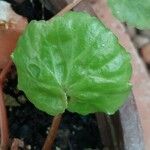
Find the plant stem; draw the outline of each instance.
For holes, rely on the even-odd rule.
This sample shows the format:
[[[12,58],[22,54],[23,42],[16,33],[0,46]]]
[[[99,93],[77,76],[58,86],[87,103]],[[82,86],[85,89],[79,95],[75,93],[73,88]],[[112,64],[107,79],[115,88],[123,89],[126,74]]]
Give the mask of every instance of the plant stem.
[[[0,140],[1,138],[0,149],[5,150],[8,148],[9,143],[8,124],[6,110],[3,97],[2,87],[0,84],[0,129],[1,133],[0,131],[1,136]]]
[[[0,85],[3,85],[3,83],[8,72],[9,72],[12,65],[12,62],[13,61],[9,60],[5,67],[3,69],[0,73]]]
[[[56,16],[60,16],[64,15],[64,14],[72,9],[82,1],[83,0],[74,0],[73,2],[69,4],[58,13],[57,12]]]
[[[52,123],[51,127],[46,140],[42,149],[43,150],[51,150],[52,148],[52,146],[57,135],[57,132],[61,121],[62,115],[61,114],[59,115],[54,117]]]
[[[3,150],[7,150],[9,145],[9,138],[8,127],[8,123],[6,110],[4,100],[2,87],[3,87],[4,80],[6,76],[6,75],[9,71],[11,67],[12,63],[13,62],[9,61],[4,69],[1,71],[0,76],[0,142],[1,140],[0,145],[0,149]]]

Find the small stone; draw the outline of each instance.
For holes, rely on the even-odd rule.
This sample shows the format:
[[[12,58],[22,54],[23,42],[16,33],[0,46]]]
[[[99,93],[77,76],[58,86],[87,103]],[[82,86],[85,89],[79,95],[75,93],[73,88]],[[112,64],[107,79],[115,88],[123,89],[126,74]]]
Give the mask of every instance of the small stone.
[[[12,107],[9,107],[9,112],[13,111],[12,110]]]
[[[47,127],[46,134],[47,136],[49,134],[50,128],[51,127]]]
[[[27,150],[31,150],[32,146],[31,148],[31,145],[27,145],[26,148]]]
[[[57,146],[56,147],[56,150],[60,150],[62,149]]]
[[[15,98],[7,94],[4,94],[5,105],[7,106],[16,107],[21,105],[16,101],[16,99]]]
[[[21,96],[18,96],[18,100],[21,104],[25,104],[26,103],[26,99],[23,95],[19,95]]]
[[[47,127],[47,130],[50,130],[50,127]]]
[[[46,135],[48,135],[49,131],[50,130],[46,130]]]

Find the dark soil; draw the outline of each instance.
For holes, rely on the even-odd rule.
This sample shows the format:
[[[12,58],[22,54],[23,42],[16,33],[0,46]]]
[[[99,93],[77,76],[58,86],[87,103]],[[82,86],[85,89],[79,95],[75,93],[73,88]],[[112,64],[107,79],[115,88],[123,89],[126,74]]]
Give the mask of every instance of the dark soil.
[[[12,68],[12,72],[9,74],[4,86],[4,92],[9,95],[15,98],[15,100],[21,105],[18,107],[8,107],[8,114],[10,133],[10,137],[11,139],[15,138],[19,138],[25,142],[25,148],[23,149],[41,150],[42,146],[43,145],[52,121],[52,117],[41,111],[37,109],[28,101],[23,92],[17,89],[17,76],[16,71],[14,65]],[[59,131],[53,149],[60,150],[84,150],[88,149],[89,150],[93,149],[97,150],[102,149],[102,146],[100,140],[98,128],[96,120],[95,115],[81,116],[75,113],[65,112],[63,116]],[[15,12],[28,18],[28,21],[34,20],[39,20],[44,18],[46,20],[50,18],[54,15],[52,10],[43,9],[40,2],[37,0],[33,0],[32,4],[30,0],[26,0],[22,3],[18,3],[13,0],[5,0],[12,4],[12,8],[16,11]]]
[[[39,20],[43,19],[47,20],[51,18],[54,14],[53,15],[53,10],[50,10],[49,8],[49,10],[44,7],[44,1],[47,1],[45,0],[22,0],[24,2],[20,3],[16,2],[21,0],[5,0],[6,1],[10,3],[14,11],[18,14],[23,16],[27,18],[29,22],[32,20]],[[43,7],[42,5],[40,1],[43,1]]]

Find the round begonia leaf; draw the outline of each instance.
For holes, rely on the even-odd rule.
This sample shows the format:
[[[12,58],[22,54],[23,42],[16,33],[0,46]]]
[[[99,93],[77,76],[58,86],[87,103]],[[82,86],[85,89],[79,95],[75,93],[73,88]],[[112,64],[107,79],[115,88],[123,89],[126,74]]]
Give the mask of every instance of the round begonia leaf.
[[[33,21],[29,24],[24,33],[19,40],[17,47],[12,55],[12,59],[16,66],[18,74],[18,88],[24,91],[29,100],[38,108],[46,112],[51,115],[56,115],[64,112],[66,109],[70,111],[85,115],[90,113],[99,112],[103,112],[111,114],[115,112],[124,102],[130,92],[131,86],[129,82],[131,75],[130,54],[119,44],[118,40],[111,31],[110,31],[95,17],[91,17],[89,14],[80,12],[70,12],[62,16],[55,17],[49,21]]]

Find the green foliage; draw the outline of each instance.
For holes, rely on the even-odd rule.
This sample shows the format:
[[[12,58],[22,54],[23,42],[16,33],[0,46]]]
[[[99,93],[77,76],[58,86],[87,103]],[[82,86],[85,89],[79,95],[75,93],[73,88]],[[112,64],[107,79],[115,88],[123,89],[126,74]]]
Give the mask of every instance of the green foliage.
[[[108,2],[110,6],[112,9],[113,14],[123,22],[127,22],[128,24],[136,27],[140,29],[150,29],[150,0],[108,0]]]
[[[83,115],[95,112],[105,112],[111,114],[115,112],[124,102],[126,100],[131,88],[131,84],[129,82],[131,74],[131,70],[130,57],[123,47],[118,43],[118,39],[114,36],[112,32],[105,28],[103,24],[96,18],[84,13],[71,12],[64,15],[55,17],[50,21],[32,21],[28,26],[24,33],[19,40],[16,50],[12,55],[13,60],[17,68],[18,76],[18,88],[24,91],[29,100],[38,108],[52,115],[56,115],[63,112],[67,109],[72,112],[76,112]]]

